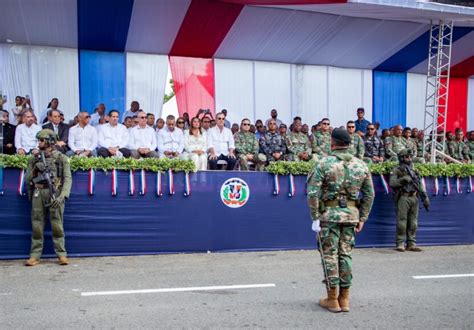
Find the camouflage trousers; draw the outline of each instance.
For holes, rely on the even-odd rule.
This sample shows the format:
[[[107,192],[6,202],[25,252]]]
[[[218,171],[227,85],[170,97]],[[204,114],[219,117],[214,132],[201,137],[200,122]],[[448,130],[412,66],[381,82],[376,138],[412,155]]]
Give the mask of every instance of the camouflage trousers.
[[[407,246],[416,246],[416,240],[417,222],[419,207],[419,200],[417,196],[408,196],[402,195],[398,200],[396,205],[397,215],[397,223],[396,246],[403,245],[406,238],[407,242]]]
[[[44,206],[50,202],[50,194],[48,189],[35,189],[32,198],[32,208],[31,212],[32,224],[32,232],[30,256],[35,258],[40,259],[43,251],[44,233],[45,222],[49,213],[51,225],[53,242],[54,244],[54,249],[57,256],[66,256],[65,239],[63,225],[64,203],[57,208],[49,208]]]
[[[263,171],[267,159],[265,155],[263,154],[254,154],[253,157],[254,160],[252,161],[255,166],[256,171]],[[248,171],[250,166],[245,154],[238,154],[237,157],[240,166],[240,170],[244,171]]]
[[[329,281],[329,286],[333,288],[339,286],[345,288],[349,288],[352,283],[352,258],[351,253],[355,243],[355,224],[345,224],[329,222],[321,223],[321,232],[319,233],[321,241],[320,251],[323,264],[323,274]]]

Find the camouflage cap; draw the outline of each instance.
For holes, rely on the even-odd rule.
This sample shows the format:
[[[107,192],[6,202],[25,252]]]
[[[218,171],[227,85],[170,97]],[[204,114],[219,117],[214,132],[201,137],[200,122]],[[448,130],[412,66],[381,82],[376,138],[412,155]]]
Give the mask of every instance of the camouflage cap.
[[[398,154],[399,157],[412,156],[413,156],[413,151],[411,149],[405,148],[406,149],[402,149]]]
[[[346,129],[342,128],[335,128],[332,132],[331,137],[334,139],[344,143],[348,145],[351,143],[351,138],[349,134]]]
[[[44,139],[48,141],[50,143],[54,143],[58,141],[59,139],[58,135],[52,130],[50,129],[43,129],[37,133],[36,138],[39,139]]]

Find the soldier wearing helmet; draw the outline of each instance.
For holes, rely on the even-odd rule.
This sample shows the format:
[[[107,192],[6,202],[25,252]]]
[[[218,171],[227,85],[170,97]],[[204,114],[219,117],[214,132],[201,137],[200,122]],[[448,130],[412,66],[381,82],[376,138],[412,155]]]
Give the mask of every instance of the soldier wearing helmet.
[[[416,244],[416,239],[417,221],[419,209],[419,198],[422,198],[425,209],[429,211],[430,202],[426,192],[422,184],[419,176],[414,170],[412,161],[414,154],[411,149],[405,148],[398,153],[399,165],[393,169],[390,175],[390,184],[395,194],[395,203],[397,218],[396,250],[402,252],[406,250],[416,252],[422,251]]]
[[[51,224],[54,248],[59,260],[59,265],[66,265],[68,264],[63,225],[63,218],[65,201],[70,195],[72,180],[71,172],[68,158],[53,147],[58,140],[57,133],[49,129],[44,129],[37,133],[36,137],[38,141],[39,153],[33,157],[29,159],[26,178],[25,180],[28,187],[28,192],[29,198],[32,203],[31,217],[32,223],[32,236],[30,253],[30,257],[25,264],[27,266],[36,266],[39,262],[43,251],[44,229],[46,216],[49,214]]]

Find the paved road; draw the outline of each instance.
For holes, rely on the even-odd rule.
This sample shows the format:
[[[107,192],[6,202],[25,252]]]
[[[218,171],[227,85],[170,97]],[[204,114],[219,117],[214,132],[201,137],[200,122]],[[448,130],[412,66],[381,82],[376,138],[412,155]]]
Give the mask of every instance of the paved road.
[[[71,259],[70,266],[60,267],[51,258],[34,267],[22,267],[22,261],[0,261],[0,329],[85,328],[322,328],[436,329],[441,328],[474,329],[474,277],[415,280],[411,276],[418,275],[461,274],[474,273],[474,246],[466,246],[436,247],[426,248],[423,253],[400,253],[387,249],[359,249],[354,252],[354,283],[350,313],[332,314],[321,309],[317,304],[318,298],[324,294],[319,256],[313,251],[168,255],[133,257],[82,258]],[[264,284],[273,283],[276,287],[209,291],[131,294],[125,295],[82,296],[81,293],[89,292],[253,284]]]

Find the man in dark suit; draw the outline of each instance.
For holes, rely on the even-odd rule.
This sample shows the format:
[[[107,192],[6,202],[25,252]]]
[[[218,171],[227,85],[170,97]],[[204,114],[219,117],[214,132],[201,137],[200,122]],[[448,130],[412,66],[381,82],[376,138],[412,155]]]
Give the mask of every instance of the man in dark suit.
[[[5,110],[0,110],[0,135],[3,136],[3,151],[0,150],[0,153],[8,154],[12,155],[16,153],[15,145],[14,144],[15,132],[16,126],[9,123],[9,112]]]
[[[57,110],[50,110],[48,113],[48,123],[42,126],[43,129],[50,129],[54,131],[59,136],[59,140],[56,142],[55,147],[57,150],[64,154],[68,151],[68,144],[69,126],[61,122],[61,113]]]

